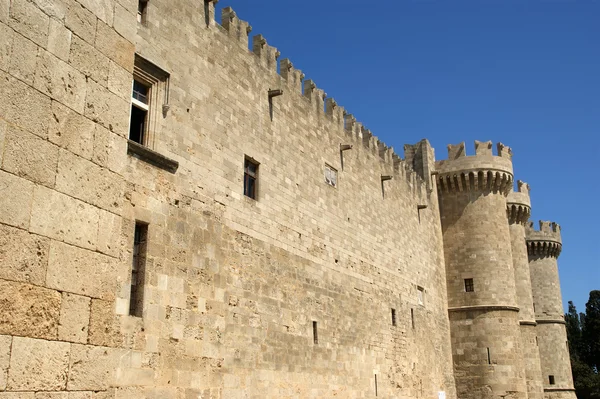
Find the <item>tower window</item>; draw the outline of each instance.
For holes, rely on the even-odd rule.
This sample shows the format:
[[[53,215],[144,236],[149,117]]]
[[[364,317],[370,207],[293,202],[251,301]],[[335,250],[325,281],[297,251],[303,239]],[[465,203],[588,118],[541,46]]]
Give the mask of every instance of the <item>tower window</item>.
[[[145,145],[146,137],[146,130],[148,122],[149,106],[150,93],[151,87],[137,79],[134,78],[131,103],[132,102],[129,139],[140,144]]]
[[[392,326],[396,326],[397,325],[396,318],[396,311],[393,307],[391,310],[391,316]]]
[[[147,11],[148,0],[138,0],[138,2],[137,19],[138,23],[144,24],[146,23]]]
[[[411,314],[411,323],[412,329],[415,329],[415,324],[414,313],[414,309],[411,308],[410,312]]]
[[[549,384],[551,385],[555,385],[555,379],[554,375],[549,375]]]
[[[337,170],[330,166],[326,164],[325,165],[324,173],[325,181],[325,182],[333,187],[337,187]]]
[[[258,170],[259,164],[255,161],[247,157],[246,156],[244,164],[244,195],[248,197],[254,199],[258,199],[256,194],[257,190],[256,185],[257,187]]]
[[[488,364],[491,364],[491,358],[490,349],[488,346],[487,351],[487,358]]]
[[[129,314],[133,316],[141,317],[143,308],[143,292],[145,275],[145,271],[147,244],[148,225],[137,221],[135,225],[134,236],[133,251],[131,275],[130,304]]]
[[[417,296],[418,304],[420,305],[424,305],[424,288],[419,286],[417,288]]]
[[[470,279],[464,279],[464,282],[465,292],[474,292],[474,282],[472,278],[468,278]]]
[[[317,325],[317,321],[313,321],[312,323],[313,329],[313,340],[315,345],[319,344],[318,343],[318,336]]]

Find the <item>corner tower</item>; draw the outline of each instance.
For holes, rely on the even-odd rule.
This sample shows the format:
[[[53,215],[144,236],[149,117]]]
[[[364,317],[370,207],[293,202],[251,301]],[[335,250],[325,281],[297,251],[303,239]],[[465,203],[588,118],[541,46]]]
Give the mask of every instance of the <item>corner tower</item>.
[[[568,347],[559,278],[557,260],[562,248],[560,228],[558,224],[545,221],[539,221],[539,230],[534,230],[532,222],[527,225],[526,236],[531,279],[534,308],[537,325],[536,327],[544,389],[546,399],[576,399],[573,383]]]
[[[453,358],[458,399],[480,399],[509,397],[516,398],[527,398],[523,361],[520,345],[519,317],[511,248],[511,240],[506,215],[506,198],[513,184],[511,149],[498,143],[498,156],[492,155],[492,142],[481,142],[475,141],[476,156],[466,156],[464,143],[448,146],[448,160],[436,162],[436,167],[445,257]]]
[[[514,274],[519,312],[519,319],[521,335],[521,344],[524,362],[528,399],[543,399],[544,395],[540,360],[536,335],[536,324],[534,311],[527,249],[525,233],[525,228],[531,213],[530,198],[529,193],[530,189],[528,184],[518,180],[518,192],[512,191],[507,196],[507,214],[509,225]]]

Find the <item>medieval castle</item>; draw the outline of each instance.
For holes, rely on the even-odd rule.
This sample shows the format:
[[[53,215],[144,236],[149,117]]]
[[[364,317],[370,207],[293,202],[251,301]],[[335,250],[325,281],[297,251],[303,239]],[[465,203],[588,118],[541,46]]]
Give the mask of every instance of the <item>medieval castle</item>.
[[[403,160],[301,73],[260,35],[253,37],[248,50],[250,27],[229,8],[223,9],[221,25],[215,22],[215,0],[0,0],[0,399],[184,399],[291,398],[574,399],[557,266],[561,248],[560,227],[543,221],[537,231],[530,222],[529,186],[519,181],[515,192],[510,147],[477,141],[473,155],[467,155],[464,144],[448,146],[448,160],[436,161],[428,141],[405,146]]]

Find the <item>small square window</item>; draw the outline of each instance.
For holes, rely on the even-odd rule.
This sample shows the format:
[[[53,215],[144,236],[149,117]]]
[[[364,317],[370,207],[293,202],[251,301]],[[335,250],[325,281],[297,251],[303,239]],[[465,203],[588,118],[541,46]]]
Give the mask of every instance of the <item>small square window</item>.
[[[554,375],[549,375],[549,384],[551,385],[555,385],[555,379]]]
[[[472,278],[468,278],[470,279],[464,279],[464,282],[465,292],[474,292],[474,282]]]
[[[244,166],[244,195],[248,197],[256,200],[257,196],[257,187],[258,170],[259,164],[255,161],[247,157],[246,156]]]
[[[337,170],[330,166],[326,164],[325,165],[324,173],[325,181],[325,182],[333,187],[337,187]]]

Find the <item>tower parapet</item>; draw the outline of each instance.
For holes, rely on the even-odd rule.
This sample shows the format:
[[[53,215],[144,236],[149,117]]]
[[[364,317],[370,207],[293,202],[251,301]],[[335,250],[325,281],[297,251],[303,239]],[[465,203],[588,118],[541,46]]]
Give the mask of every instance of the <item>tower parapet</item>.
[[[509,220],[509,223],[516,223],[524,225],[526,224],[531,214],[531,206],[529,193],[530,191],[530,186],[526,183],[520,180],[517,181],[518,191],[511,191],[507,197],[507,216]]]
[[[438,189],[443,192],[459,191],[500,192],[506,196],[512,187],[513,183],[512,151],[501,143],[497,144],[498,155],[493,154],[491,141],[485,142],[475,141],[475,156],[467,156],[464,142],[457,145],[448,145],[448,160],[443,160],[436,162],[437,180]]]
[[[526,236],[528,252],[530,257],[551,257],[558,258],[562,249],[562,243],[560,227],[557,223],[548,221],[539,221],[539,230],[535,230],[533,222],[529,222],[526,227]]]

